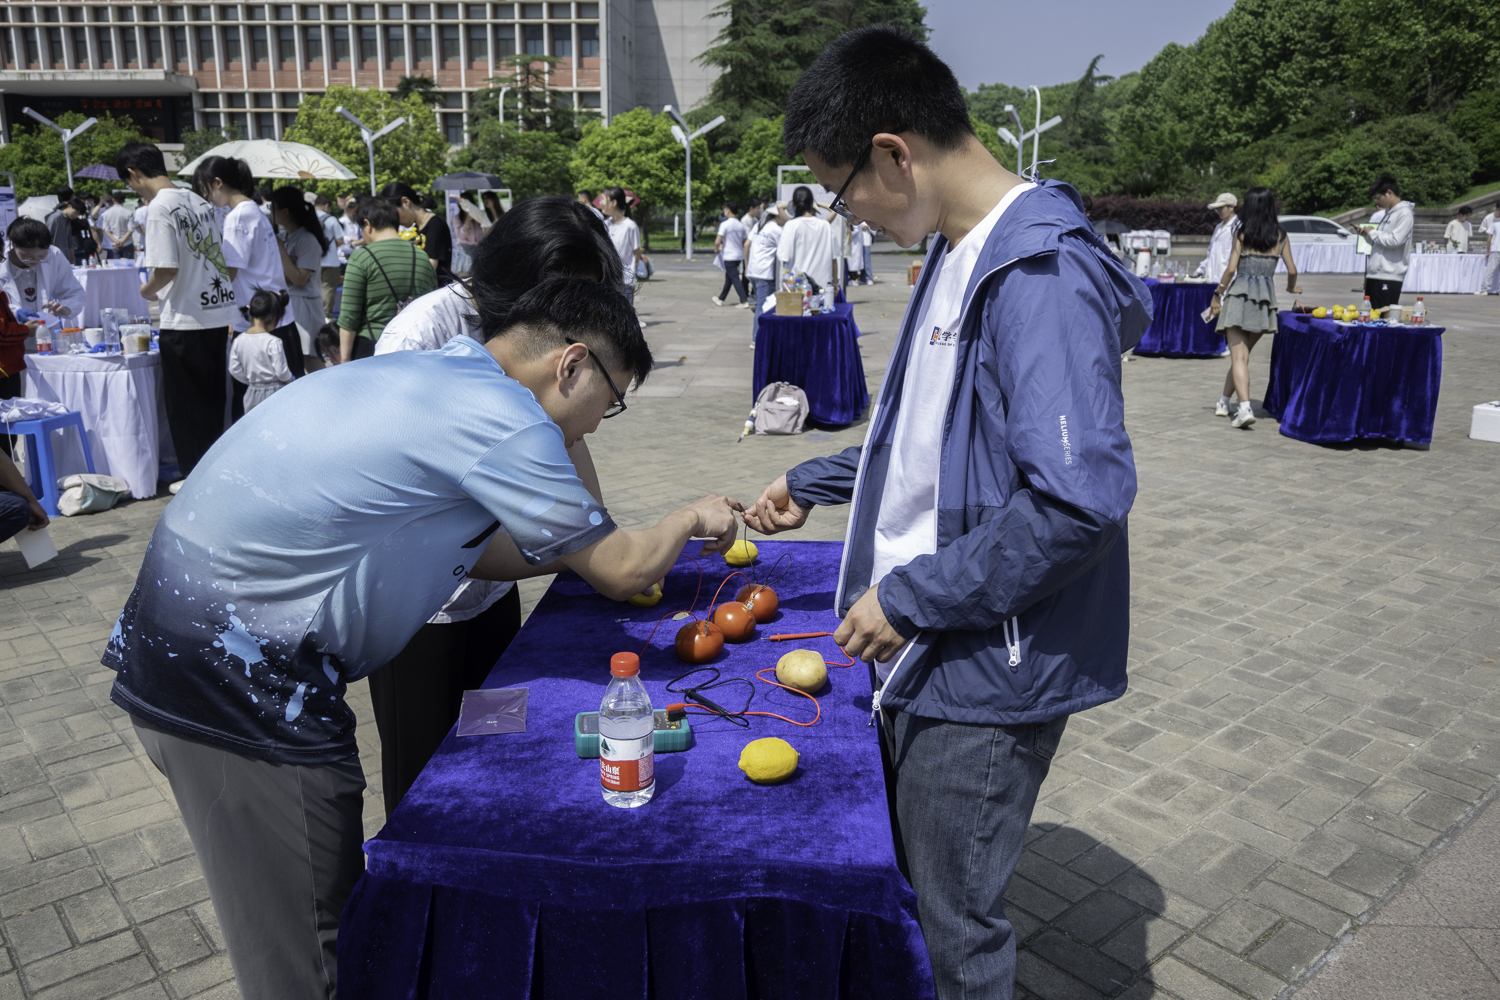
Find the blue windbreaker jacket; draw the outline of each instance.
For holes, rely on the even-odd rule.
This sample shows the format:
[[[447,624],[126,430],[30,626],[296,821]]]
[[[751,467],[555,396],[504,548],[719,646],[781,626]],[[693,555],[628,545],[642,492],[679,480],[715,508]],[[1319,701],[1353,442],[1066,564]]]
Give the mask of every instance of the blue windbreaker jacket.
[[[889,621],[907,641],[874,705],[950,721],[1002,725],[1045,721],[1118,698],[1126,690],[1129,596],[1127,517],[1137,489],[1131,446],[1124,427],[1120,356],[1140,339],[1151,319],[1151,295],[1092,230],[1076,191],[1061,182],[1047,181],[1016,199],[985,243],[965,293],[959,326],[956,379],[945,421],[937,495],[937,550],[892,571],[879,585],[878,599]],[[791,496],[802,506],[853,503],[835,605],[843,616],[871,585],[875,531],[917,315],[947,244],[940,235],[931,248],[892,356],[864,446],[800,464],[787,475]]]

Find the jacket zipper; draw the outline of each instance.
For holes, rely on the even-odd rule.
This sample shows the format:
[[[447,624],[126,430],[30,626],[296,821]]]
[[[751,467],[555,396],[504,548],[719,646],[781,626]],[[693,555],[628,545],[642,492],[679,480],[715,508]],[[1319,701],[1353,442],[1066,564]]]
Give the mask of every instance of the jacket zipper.
[[[1009,656],[1008,664],[1013,673],[1018,673],[1021,660],[1021,638],[1018,616],[1014,616],[1002,622],[1002,630]],[[920,636],[920,634],[906,644],[900,657],[885,680],[872,696],[871,727],[879,715],[881,702],[884,693],[905,662],[907,654]]]

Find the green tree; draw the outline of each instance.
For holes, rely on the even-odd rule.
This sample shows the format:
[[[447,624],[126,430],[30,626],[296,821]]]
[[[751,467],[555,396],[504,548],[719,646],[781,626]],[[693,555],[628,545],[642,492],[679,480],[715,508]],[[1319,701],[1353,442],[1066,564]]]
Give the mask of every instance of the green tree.
[[[54,130],[38,123],[33,126],[23,121],[11,125],[11,141],[0,148],[0,169],[16,173],[17,200],[37,195],[50,194],[68,182],[64,152],[60,135]],[[74,171],[93,164],[113,166],[119,150],[127,143],[144,139],[132,119],[102,114],[97,123],[69,144]],[[75,178],[73,185],[75,190],[96,195],[121,188],[120,182]],[[66,112],[55,120],[60,127],[71,129],[82,123],[86,116],[76,112]]]
[[[726,21],[710,47],[696,59],[702,65],[719,71],[706,100],[689,119],[695,126],[723,113],[727,123],[708,136],[715,150],[731,150],[756,121],[780,115],[799,76],[836,36],[847,30],[871,24],[893,24],[909,28],[926,39],[925,10],[916,0],[763,0],[724,0],[712,13]]]
[[[394,94],[398,101],[403,101],[410,97],[415,96],[424,104],[431,106],[440,106],[443,102],[443,98],[437,91],[437,84],[431,76],[402,76],[398,81]]]
[[[1287,208],[1303,212],[1354,207],[1369,204],[1368,185],[1378,175],[1387,172],[1398,179],[1403,197],[1422,205],[1446,205],[1469,186],[1475,162],[1471,148],[1433,115],[1411,115],[1363,124],[1332,144],[1299,143],[1279,173],[1270,177]]]
[[[720,155],[718,171],[718,186],[723,198],[743,202],[751,196],[762,197],[775,192],[778,165],[787,165],[782,139],[783,129],[783,116],[767,119],[760,119],[752,124],[732,151]],[[805,164],[800,155],[790,162],[797,165]]]
[[[1337,29],[1341,42],[1345,80],[1354,89],[1378,95],[1387,114],[1405,114],[1427,111],[1446,116],[1470,91],[1494,85],[1500,70],[1500,7],[1491,0],[1430,0],[1421,4],[1404,0],[1337,0]]]
[[[617,185],[629,189],[656,211],[680,211],[684,205],[684,150],[671,133],[672,122],[664,115],[653,115],[648,108],[638,107],[615,117],[607,129],[596,121],[586,122],[571,165],[577,187],[594,190]],[[694,212],[698,219],[707,219],[718,194],[717,173],[703,137],[693,141]]]
[[[570,195],[574,189],[572,178],[573,148],[556,132],[522,130],[512,121],[503,124],[493,119],[482,121],[472,134],[470,144],[453,155],[452,166],[458,170],[473,170],[492,173],[499,177],[517,200],[540,195]]]
[[[414,95],[401,100],[382,90],[334,86],[320,96],[305,97],[299,107],[295,123],[285,136],[286,140],[308,144],[331,156],[357,175],[350,181],[306,180],[297,183],[305,189],[333,197],[339,194],[369,194],[370,184],[367,152],[358,129],[334,110],[342,105],[374,131],[402,115],[407,123],[375,142],[376,188],[392,181],[403,181],[421,190],[444,172],[449,147],[431,108]]]
[[[505,117],[507,122],[518,122],[525,131],[553,131],[571,144],[581,139],[583,122],[599,118],[597,112],[574,110],[571,94],[551,87],[551,75],[559,60],[553,56],[523,55],[502,58],[500,73],[487,81],[489,88],[474,95],[471,101],[470,129],[473,134],[486,122],[499,120],[498,103],[501,89],[507,87]]]
[[[245,139],[237,124],[231,122],[225,127],[207,127],[184,132],[181,137],[183,144],[182,157],[185,164],[190,163],[211,149],[224,143]]]
[[[1500,87],[1474,94],[1461,104],[1446,123],[1454,133],[1469,143],[1476,157],[1476,168],[1472,179],[1477,183],[1500,180]]]

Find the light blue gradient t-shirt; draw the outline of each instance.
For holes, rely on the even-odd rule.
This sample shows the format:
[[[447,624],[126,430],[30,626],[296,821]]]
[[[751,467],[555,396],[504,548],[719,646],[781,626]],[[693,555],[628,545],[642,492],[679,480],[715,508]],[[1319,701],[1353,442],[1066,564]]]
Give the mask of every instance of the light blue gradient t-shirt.
[[[396,353],[342,365],[294,382],[248,413],[216,442],[169,505],[154,532],[137,581],[102,660],[118,673],[111,699],[126,711],[172,732],[246,755],[281,762],[324,763],[355,754],[354,716],[344,702],[345,685],[388,662],[443,604],[498,530],[510,535],[529,563],[541,564],[586,547],[614,530],[613,522],[579,481],[559,429],[527,388],[506,375],[492,355],[470,337],[458,336],[439,351]]]

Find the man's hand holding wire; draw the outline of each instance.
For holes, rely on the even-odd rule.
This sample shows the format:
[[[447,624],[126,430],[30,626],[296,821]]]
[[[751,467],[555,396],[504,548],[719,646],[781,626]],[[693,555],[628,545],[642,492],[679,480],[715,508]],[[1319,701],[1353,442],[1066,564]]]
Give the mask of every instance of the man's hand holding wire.
[[[806,522],[811,511],[800,506],[791,498],[784,474],[767,487],[760,499],[741,515],[745,524],[763,534],[770,535],[799,528]]]

